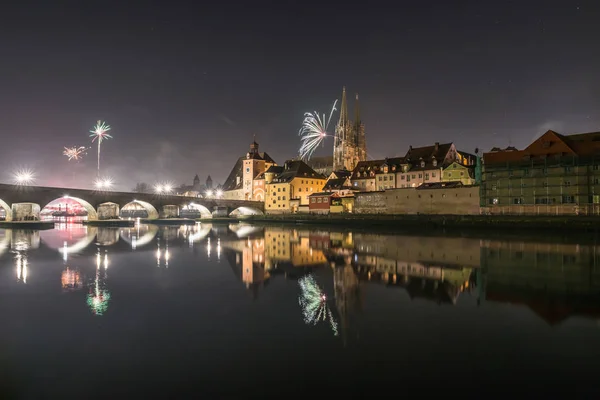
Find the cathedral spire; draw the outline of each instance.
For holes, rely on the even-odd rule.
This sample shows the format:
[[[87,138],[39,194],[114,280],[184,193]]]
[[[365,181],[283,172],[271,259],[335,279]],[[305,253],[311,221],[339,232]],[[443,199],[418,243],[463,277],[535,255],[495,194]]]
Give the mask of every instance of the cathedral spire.
[[[339,126],[345,127],[348,121],[347,105],[346,98],[346,90],[344,85],[342,96],[340,110],[340,116],[339,120],[338,125]]]
[[[358,93],[357,92],[355,99],[355,113],[354,111],[355,124],[358,126],[360,126],[361,122],[360,116],[360,112],[359,99]]]

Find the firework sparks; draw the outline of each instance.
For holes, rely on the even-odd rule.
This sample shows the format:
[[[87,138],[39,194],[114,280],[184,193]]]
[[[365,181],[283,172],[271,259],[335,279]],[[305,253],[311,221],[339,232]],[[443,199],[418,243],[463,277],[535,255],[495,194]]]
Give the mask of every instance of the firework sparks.
[[[327,296],[317,284],[311,274],[299,280],[299,285],[301,289],[301,294],[299,298],[299,303],[302,308],[305,323],[315,325],[319,322],[324,321],[328,321],[335,336],[338,336],[338,330],[337,323],[334,318],[330,309],[327,304]]]
[[[98,151],[97,172],[98,177],[100,173],[100,154],[101,144],[103,140],[112,138],[112,136],[106,132],[112,129],[109,124],[108,126],[105,122],[98,120],[96,125],[94,126],[93,130],[90,130],[91,135],[92,139],[92,143],[97,140],[98,142]]]
[[[67,156],[69,161],[74,160],[80,160],[86,153],[87,148],[83,146],[78,147],[74,146],[76,147],[64,147],[63,155]]]
[[[336,109],[337,99],[334,103],[332,108],[328,117],[324,114],[322,116],[318,113],[316,111],[312,113],[305,113],[303,123],[299,133],[302,143],[299,152],[300,158],[304,160],[308,160],[323,141],[328,135],[327,130],[333,114]]]

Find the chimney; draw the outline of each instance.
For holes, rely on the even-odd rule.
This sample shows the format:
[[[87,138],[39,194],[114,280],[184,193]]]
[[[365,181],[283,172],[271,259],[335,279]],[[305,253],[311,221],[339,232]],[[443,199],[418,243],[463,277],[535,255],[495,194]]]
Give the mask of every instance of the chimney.
[[[439,142],[435,142],[435,146],[434,146],[436,153],[439,149]]]
[[[409,151],[412,151],[413,148],[412,145],[409,145]]]

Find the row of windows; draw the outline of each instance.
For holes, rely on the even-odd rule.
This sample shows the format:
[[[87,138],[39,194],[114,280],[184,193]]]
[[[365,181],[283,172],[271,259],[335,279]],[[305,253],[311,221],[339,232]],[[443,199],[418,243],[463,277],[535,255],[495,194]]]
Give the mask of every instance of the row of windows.
[[[576,203],[575,196],[569,195],[564,195],[559,198],[561,203],[558,203],[556,197],[548,198],[550,197],[536,197],[533,204],[542,205],[565,204],[572,204]],[[515,205],[523,205],[527,204],[523,197],[508,199],[507,203]],[[488,198],[488,204],[493,205],[500,205],[501,203],[500,198]]]
[[[328,199],[327,198],[323,198],[319,197],[317,198],[311,198],[311,203],[328,203]]]
[[[537,171],[538,172],[545,175],[548,174],[548,167],[544,167],[540,168],[532,168],[534,169],[524,168],[516,171],[521,171],[523,176],[530,176],[533,171],[534,175]],[[567,173],[573,173],[575,168],[578,168],[574,166],[562,166],[562,172]],[[592,168],[593,171],[600,171],[600,165],[593,165]],[[508,170],[508,176],[514,176],[514,170]],[[493,171],[489,171],[492,178],[496,176],[497,172]],[[551,168],[552,172],[556,172],[555,170],[559,168]]]

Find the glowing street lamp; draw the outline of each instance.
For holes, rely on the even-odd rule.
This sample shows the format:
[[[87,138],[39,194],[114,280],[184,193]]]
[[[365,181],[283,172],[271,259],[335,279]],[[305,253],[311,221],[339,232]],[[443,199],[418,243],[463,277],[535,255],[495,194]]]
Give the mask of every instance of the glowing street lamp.
[[[99,177],[94,183],[95,188],[101,190],[109,190],[113,187],[113,182],[111,178],[104,178],[100,179]]]
[[[206,197],[209,198],[213,196],[213,191],[211,190],[207,190],[206,193]]]
[[[216,198],[221,198],[223,194],[222,190],[217,190],[215,193]]]
[[[167,182],[168,183],[159,183],[155,184],[154,189],[155,193],[158,194],[168,194],[172,192],[174,188],[172,184]]]
[[[34,182],[35,178],[35,176],[34,172],[28,169],[21,169],[23,170],[16,171],[13,176],[15,184],[24,186],[26,185],[30,185]]]

